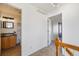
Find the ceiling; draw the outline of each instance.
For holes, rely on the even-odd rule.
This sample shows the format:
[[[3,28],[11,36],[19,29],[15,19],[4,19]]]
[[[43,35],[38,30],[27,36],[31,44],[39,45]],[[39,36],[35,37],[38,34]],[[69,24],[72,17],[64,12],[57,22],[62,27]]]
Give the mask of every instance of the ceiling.
[[[33,3],[29,4],[37,8],[37,11],[43,14],[47,14],[52,12],[53,11],[57,10],[58,9],[64,5],[63,3]]]
[[[59,9],[60,8],[65,4],[63,3],[29,3],[25,4],[21,3],[20,4],[14,3],[11,3],[9,4],[20,8],[21,9],[24,5],[28,5],[27,4],[32,6],[35,7],[36,11],[41,13],[45,15],[46,15],[52,12],[53,11],[54,13],[54,11]]]
[[[57,24],[58,22],[61,23],[62,23],[62,14],[57,14],[57,15],[50,17],[50,19],[53,25]]]

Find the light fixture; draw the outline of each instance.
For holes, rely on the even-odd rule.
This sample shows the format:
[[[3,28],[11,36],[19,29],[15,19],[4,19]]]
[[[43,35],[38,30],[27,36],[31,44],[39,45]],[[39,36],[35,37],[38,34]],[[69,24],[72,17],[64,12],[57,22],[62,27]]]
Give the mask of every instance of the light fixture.
[[[52,6],[55,7],[56,7],[55,3],[51,3]]]

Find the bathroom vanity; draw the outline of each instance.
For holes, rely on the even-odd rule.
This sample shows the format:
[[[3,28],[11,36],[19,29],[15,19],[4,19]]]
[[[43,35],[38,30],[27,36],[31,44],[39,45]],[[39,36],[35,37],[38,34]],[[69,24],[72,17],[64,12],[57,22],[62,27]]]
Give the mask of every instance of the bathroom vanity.
[[[5,33],[1,34],[1,42],[2,44],[1,45],[2,49],[6,49],[9,48],[17,46],[16,45],[16,34],[12,33]]]

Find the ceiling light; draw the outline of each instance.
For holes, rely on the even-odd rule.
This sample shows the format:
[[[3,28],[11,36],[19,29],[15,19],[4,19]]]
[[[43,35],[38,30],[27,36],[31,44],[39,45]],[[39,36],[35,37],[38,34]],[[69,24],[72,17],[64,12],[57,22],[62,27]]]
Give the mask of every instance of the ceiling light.
[[[50,4],[54,7],[55,7],[57,6],[53,3]]]

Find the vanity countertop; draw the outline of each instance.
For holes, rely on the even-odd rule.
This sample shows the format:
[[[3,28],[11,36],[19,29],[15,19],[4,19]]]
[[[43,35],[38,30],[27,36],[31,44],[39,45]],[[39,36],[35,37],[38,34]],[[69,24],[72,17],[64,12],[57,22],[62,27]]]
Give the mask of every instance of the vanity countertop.
[[[12,36],[17,34],[15,33],[3,33],[2,32],[1,37]]]

